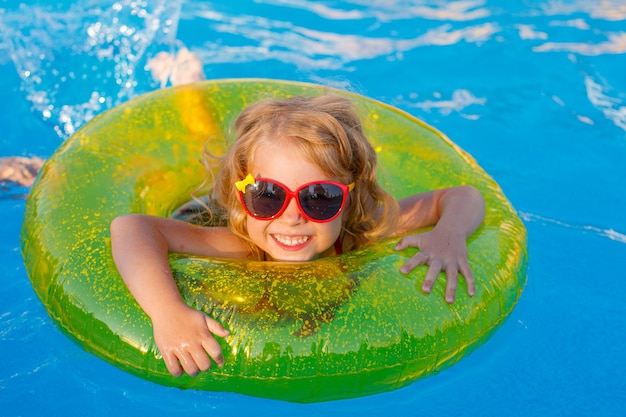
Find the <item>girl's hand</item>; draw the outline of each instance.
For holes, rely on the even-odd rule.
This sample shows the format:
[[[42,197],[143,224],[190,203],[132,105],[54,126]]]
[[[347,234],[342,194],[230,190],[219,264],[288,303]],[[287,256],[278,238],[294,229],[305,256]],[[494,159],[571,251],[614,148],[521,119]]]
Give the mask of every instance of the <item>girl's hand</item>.
[[[224,359],[221,348],[214,336],[225,337],[229,335],[229,331],[216,321],[203,313],[184,304],[165,309],[158,317],[152,319],[153,323],[155,341],[169,372],[175,376],[181,376],[185,372],[191,376],[196,376],[198,372],[207,370],[212,366],[211,357],[215,362],[217,366],[224,366]]]
[[[467,284],[467,289],[470,296],[475,295],[475,282],[468,261],[468,255],[465,237],[454,233],[436,228],[428,232],[403,237],[396,246],[395,250],[402,250],[408,247],[415,247],[421,249],[399,269],[403,273],[408,273],[420,265],[430,265],[422,285],[422,290],[429,295],[440,271],[445,271],[447,282],[445,294],[445,298],[448,303],[454,302],[458,281],[459,271],[463,276]]]

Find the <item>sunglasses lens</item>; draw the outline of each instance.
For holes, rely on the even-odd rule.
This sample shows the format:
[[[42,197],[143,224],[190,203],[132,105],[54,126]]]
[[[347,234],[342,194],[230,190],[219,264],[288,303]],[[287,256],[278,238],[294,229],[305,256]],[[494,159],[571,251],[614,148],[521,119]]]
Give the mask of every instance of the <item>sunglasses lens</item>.
[[[287,199],[291,196],[296,197],[303,213],[309,220],[321,222],[331,221],[342,209],[346,198],[343,187],[329,182],[311,183],[298,190],[296,196],[290,191],[278,183],[257,179],[253,184],[249,183],[240,195],[248,213],[257,219],[266,220],[272,219],[284,209]]]
[[[271,182],[262,181],[257,180],[255,184],[246,186],[246,191],[243,195],[243,200],[248,210],[254,217],[263,218],[271,218],[281,210],[286,199],[286,193],[283,188]]]
[[[298,192],[298,197],[301,207],[305,214],[314,220],[322,221],[330,219],[336,215],[342,208],[344,198],[344,194],[342,189],[336,185],[327,183],[318,183],[307,186]]]

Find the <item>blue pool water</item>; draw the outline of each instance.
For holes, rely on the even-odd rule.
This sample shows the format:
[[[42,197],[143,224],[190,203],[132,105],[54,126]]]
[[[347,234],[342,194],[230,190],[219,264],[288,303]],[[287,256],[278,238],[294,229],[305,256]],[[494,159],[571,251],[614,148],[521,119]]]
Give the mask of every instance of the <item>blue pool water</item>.
[[[626,184],[626,7],[622,0],[452,1],[343,1],[273,0],[200,1],[80,0],[69,5],[60,2],[0,0],[0,156],[49,156],[63,140],[94,115],[139,94],[159,88],[144,66],[159,51],[174,53],[185,46],[201,58],[206,78],[263,77],[322,83],[353,90],[401,108],[435,126],[470,153],[501,186],[528,227],[530,257],[528,286],[512,315],[492,339],[454,367],[394,392],[351,400],[303,405],[253,398],[235,394],[173,389],[130,376],[77,347],[55,328],[30,286],[18,245],[27,188],[12,186],[1,187],[0,258],[0,416],[67,415],[254,415],[341,416],[381,414],[399,416],[626,416]]]

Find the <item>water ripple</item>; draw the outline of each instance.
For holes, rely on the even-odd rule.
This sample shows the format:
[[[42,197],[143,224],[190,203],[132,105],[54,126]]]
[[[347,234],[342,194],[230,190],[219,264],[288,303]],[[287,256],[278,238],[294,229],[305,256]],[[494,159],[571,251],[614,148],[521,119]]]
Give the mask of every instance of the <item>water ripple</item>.
[[[306,69],[344,69],[352,63],[361,60],[370,60],[386,56],[401,59],[403,53],[425,46],[445,46],[457,44],[461,42],[480,43],[488,41],[501,30],[498,24],[487,22],[458,28],[448,23],[431,28],[421,35],[410,38],[365,36],[354,33],[339,33],[310,28],[287,21],[269,19],[256,16],[234,15],[219,12],[209,7],[196,5],[195,9],[185,11],[194,17],[209,21],[213,29],[221,35],[231,35],[244,38],[239,45],[225,45],[221,39],[205,42],[201,51],[196,52],[205,64],[218,63],[241,63],[274,59]]]
[[[598,1],[578,0],[570,1],[554,0],[547,3],[543,9],[546,15],[565,14],[583,13],[587,14],[593,18],[611,21],[617,21],[626,20],[626,4],[621,0],[606,0]]]
[[[581,55],[594,56],[608,54],[622,54],[626,52],[626,32],[618,32],[616,33],[607,33],[607,40],[596,44],[585,42],[547,42],[541,45],[534,47],[532,51],[539,52],[546,52],[561,51],[577,53]]]
[[[615,123],[615,125],[626,131],[626,107],[621,99],[607,95],[604,90],[603,86],[596,82],[590,76],[586,76],[584,80],[588,98],[593,105],[605,115],[605,117]]]
[[[419,18],[432,20],[465,21],[487,17],[491,14],[489,9],[485,8],[486,0],[469,0],[449,2],[438,2],[431,4],[417,4],[401,0],[392,0],[373,2],[366,0],[354,0],[346,2],[347,9],[341,9],[322,4],[318,2],[303,0],[265,0],[264,3],[290,7],[300,10],[307,10],[327,19],[340,20],[364,19],[373,17],[381,21],[388,21],[400,19],[408,19]],[[363,9],[355,9],[359,6]]]
[[[626,234],[617,231],[611,228],[607,229],[589,225],[577,225],[571,224],[555,219],[545,217],[536,214],[524,212],[518,212],[519,216],[525,221],[530,222],[538,222],[546,224],[552,224],[560,226],[564,228],[587,232],[591,232],[597,235],[617,242],[626,244]]]

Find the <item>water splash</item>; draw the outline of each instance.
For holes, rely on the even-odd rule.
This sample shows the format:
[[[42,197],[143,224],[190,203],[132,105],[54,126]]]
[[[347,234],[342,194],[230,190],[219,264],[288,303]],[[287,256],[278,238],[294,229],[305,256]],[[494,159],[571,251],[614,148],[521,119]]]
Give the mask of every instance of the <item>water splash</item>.
[[[160,50],[172,51],[175,47],[175,35],[182,1],[158,0],[149,1],[133,0],[121,0],[114,2],[102,2],[95,6],[93,1],[84,0],[67,5],[59,3],[56,8],[22,4],[13,12],[6,12],[0,16],[0,27],[11,58],[22,80],[22,90],[36,112],[63,138],[70,136],[76,129],[99,113],[144,92],[154,89],[156,84],[144,68],[148,59]]]

